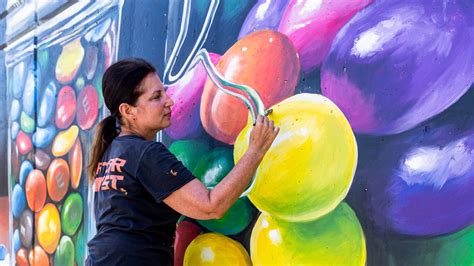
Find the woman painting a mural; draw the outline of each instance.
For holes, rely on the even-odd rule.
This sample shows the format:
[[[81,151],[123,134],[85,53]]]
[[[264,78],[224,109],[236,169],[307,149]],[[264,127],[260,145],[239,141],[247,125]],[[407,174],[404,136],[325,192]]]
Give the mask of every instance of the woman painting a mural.
[[[153,66],[141,59],[130,59],[120,61],[110,66],[104,74],[102,84],[105,103],[111,114],[98,125],[92,150],[88,170],[89,177],[94,178],[94,203],[97,233],[88,244],[89,252],[86,265],[171,265],[173,261],[172,245],[176,224],[180,214],[197,219],[215,219],[221,217],[239,197],[247,186],[257,168],[279,132],[279,128],[265,116],[259,116],[251,133],[248,149],[229,174],[213,189],[209,190],[197,179],[191,173],[162,143],[153,141],[157,132],[170,126],[172,101],[165,92],[163,86]]]

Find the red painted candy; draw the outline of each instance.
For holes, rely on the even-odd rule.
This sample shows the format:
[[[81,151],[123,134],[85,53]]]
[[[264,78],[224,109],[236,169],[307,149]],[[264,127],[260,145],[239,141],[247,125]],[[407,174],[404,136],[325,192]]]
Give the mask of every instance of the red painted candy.
[[[96,120],[98,115],[98,97],[96,89],[90,85],[87,85],[79,94],[77,101],[77,120],[78,124],[81,129],[86,130],[92,127]]]
[[[47,183],[48,193],[51,199],[57,202],[61,200],[65,195],[68,189],[70,180],[70,172],[69,167],[66,161],[62,158],[58,158],[52,161],[47,173]]]
[[[198,236],[199,236],[202,231],[201,227],[192,222],[184,220],[178,223],[177,225],[174,244],[174,265],[183,265],[184,256],[187,248],[192,241]]]
[[[234,44],[221,58],[216,68],[226,79],[232,82],[249,86],[256,90],[261,97],[265,106],[269,107],[292,95],[298,80],[300,69],[300,65],[297,53],[288,37],[278,32],[267,30],[261,30],[246,36]],[[243,102],[235,97],[224,93],[217,88],[210,79],[207,79],[201,101],[200,117],[205,130],[216,139],[229,144],[233,144],[237,136],[247,123],[248,115],[247,109]],[[227,87],[229,89],[235,91],[235,89]],[[242,91],[240,94],[246,95]]]
[[[17,136],[16,141],[16,145],[20,154],[26,154],[32,150],[32,142],[30,137],[22,131],[20,129],[20,131]]]
[[[29,173],[25,186],[26,197],[29,208],[33,211],[36,212],[40,211],[44,205],[46,200],[46,183],[44,175],[42,171],[35,169]]]
[[[69,86],[64,86],[60,91],[58,95],[55,116],[56,126],[61,129],[65,129],[71,125],[74,119],[76,111],[76,97],[75,92],[73,88]]]

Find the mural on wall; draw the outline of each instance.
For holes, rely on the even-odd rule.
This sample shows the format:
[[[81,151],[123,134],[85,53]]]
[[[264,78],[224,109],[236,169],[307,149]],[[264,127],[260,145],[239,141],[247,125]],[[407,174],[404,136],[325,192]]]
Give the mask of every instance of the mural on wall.
[[[221,220],[192,222],[184,218],[178,225],[175,262],[187,265],[203,263],[225,264],[230,259],[246,264],[290,265],[294,264],[365,265],[395,264],[418,265],[474,264],[474,255],[470,248],[474,243],[474,162],[472,141],[473,93],[471,87],[474,71],[472,4],[460,1],[270,1],[261,0],[253,4],[243,1],[190,1],[170,7],[168,40],[168,60],[164,80],[175,103],[171,125],[162,135],[173,151],[210,189],[229,172],[231,157],[236,163],[245,150],[255,114],[267,114],[282,129],[241,199],[246,201],[248,210],[238,201]],[[229,29],[222,37],[228,40],[233,33],[234,43],[214,42],[214,36]],[[225,21],[230,17],[245,17],[237,34],[238,23]],[[234,247],[243,244],[248,253]],[[198,154],[216,154],[203,157]],[[194,33],[185,39],[186,33]]]
[[[229,172],[245,151],[253,122],[257,114],[267,115],[282,129],[246,191],[221,219],[201,221],[182,217],[177,225],[175,244],[175,265],[213,264],[274,265],[313,264],[336,265],[468,265],[474,264],[474,120],[474,88],[474,23],[471,17],[474,7],[469,0],[446,1],[424,0],[408,1],[376,0],[337,1],[309,0],[187,0],[169,2],[166,10],[148,10],[156,15],[167,13],[167,32],[158,36],[166,45],[163,80],[174,103],[172,111],[172,125],[159,135],[160,140],[210,189]],[[9,196],[11,200],[11,253],[16,263],[68,265],[83,265],[86,241],[93,233],[89,190],[84,170],[96,123],[105,115],[100,82],[102,73],[117,57],[121,24],[122,1],[106,3],[84,3],[80,9],[65,9],[30,35],[15,40],[6,50],[7,96],[9,115]]]
[[[90,215],[89,192],[85,169],[94,131],[94,127],[106,112],[103,102],[101,87],[102,74],[116,57],[121,6],[120,2],[94,3],[83,2],[72,6],[65,12],[11,43],[6,49],[7,91],[9,115],[10,169],[11,235],[11,260],[20,265],[83,265]]]

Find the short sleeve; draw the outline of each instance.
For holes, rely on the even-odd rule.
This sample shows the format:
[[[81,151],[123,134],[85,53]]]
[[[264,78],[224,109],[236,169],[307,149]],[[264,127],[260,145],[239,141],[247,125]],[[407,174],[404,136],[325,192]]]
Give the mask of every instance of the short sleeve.
[[[148,191],[150,192],[157,202],[160,202],[172,193],[180,188],[195,178],[189,170],[161,143],[155,142],[146,147],[139,161],[136,176]]]

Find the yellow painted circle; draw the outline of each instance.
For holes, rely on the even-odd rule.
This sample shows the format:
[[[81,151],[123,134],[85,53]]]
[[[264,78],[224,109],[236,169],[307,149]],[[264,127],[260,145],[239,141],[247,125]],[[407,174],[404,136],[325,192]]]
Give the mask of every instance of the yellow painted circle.
[[[186,250],[184,258],[184,265],[247,265],[251,265],[250,257],[247,252],[241,244],[223,235],[216,233],[207,233],[199,236],[192,241]]]
[[[337,106],[326,97],[316,94],[297,94],[271,107],[274,111],[268,116],[280,129],[280,133],[265,156],[256,173],[256,178],[254,186],[248,195],[253,204],[260,210],[280,219],[290,221],[311,221],[333,210],[344,198],[349,190],[357,164],[357,144],[352,130],[346,118]],[[247,149],[251,130],[253,127],[250,118],[247,126],[241,131],[235,143],[234,156],[236,163]]]
[[[51,254],[55,251],[59,241],[61,233],[61,226],[59,213],[55,205],[51,203],[47,203],[40,212],[37,218],[37,225],[36,229],[38,241],[41,246],[47,253]]]

